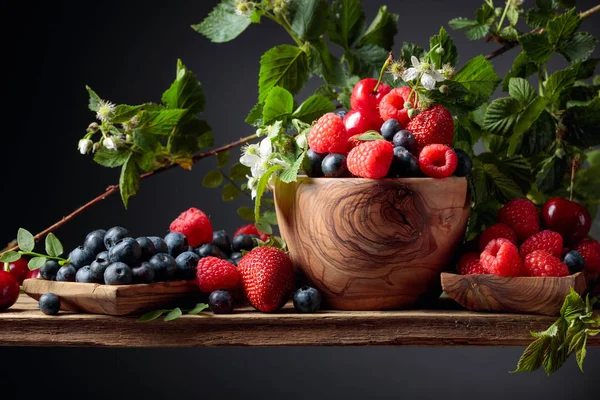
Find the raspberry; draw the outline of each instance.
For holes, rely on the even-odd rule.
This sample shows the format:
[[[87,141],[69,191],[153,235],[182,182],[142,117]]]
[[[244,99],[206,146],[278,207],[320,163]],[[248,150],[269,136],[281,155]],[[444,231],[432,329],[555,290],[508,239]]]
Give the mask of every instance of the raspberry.
[[[571,249],[578,251],[583,257],[585,261],[584,268],[587,271],[592,272],[596,272],[600,273],[600,244],[598,241],[589,239],[584,239]]]
[[[420,152],[425,146],[433,144],[443,144],[448,146],[452,145],[454,134],[454,125],[452,116],[446,108],[440,105],[436,104],[414,117],[405,128],[413,133],[417,144],[417,151]]]
[[[354,175],[359,177],[375,179],[381,178],[386,176],[389,170],[392,160],[394,156],[392,143],[383,140],[377,140],[373,141],[368,141],[351,150],[347,158],[347,165],[350,172]]]
[[[509,226],[516,234],[519,241],[522,242],[539,231],[540,230],[539,215],[537,207],[530,201],[526,199],[512,199],[499,210],[497,218],[499,222],[501,222]]]
[[[485,270],[493,275],[515,277],[521,275],[523,266],[517,247],[507,239],[500,238],[490,241],[480,256],[480,261]]]
[[[501,223],[498,223],[487,228],[481,235],[479,242],[479,247],[482,252],[491,240],[496,239],[502,238],[507,239],[513,244],[517,245],[517,239],[516,235],[512,229],[506,225]]]
[[[470,252],[463,255],[459,261],[458,265],[457,270],[460,275],[485,274],[486,272],[480,262],[480,255],[475,252]]]
[[[394,88],[382,98],[379,104],[379,111],[381,118],[385,121],[392,119],[396,119],[403,126],[409,123],[408,109],[404,108],[404,104],[408,101],[412,88],[405,86],[404,87]],[[415,94],[412,95],[411,100],[414,106],[416,106],[415,101]]]
[[[338,115],[334,113],[327,113],[320,118],[311,129],[308,138],[309,147],[314,151],[320,153],[343,153],[346,148],[348,137],[342,118]]]
[[[216,257],[209,256],[201,259],[198,263],[196,274],[196,281],[198,286],[202,292],[209,293],[218,290],[226,290],[236,288],[239,280],[239,273],[233,264]]]
[[[520,253],[523,258],[535,250],[543,250],[556,257],[561,257],[562,253],[563,240],[560,234],[549,230],[544,230],[533,235],[523,242],[520,248]]]
[[[455,152],[450,147],[440,144],[432,144],[423,148],[419,156],[419,165],[422,172],[431,177],[436,178],[443,178],[451,176],[458,164],[458,159]]]
[[[261,241],[265,242],[269,239],[270,235],[261,232],[256,228],[255,224],[249,224],[241,227],[237,230],[235,232],[233,236],[234,237],[239,236],[237,235],[242,234],[255,235],[259,237]]]
[[[527,276],[538,276],[557,277],[561,277],[569,275],[569,271],[566,265],[558,258],[543,250],[534,250],[528,254],[524,259],[524,271]]]
[[[200,210],[196,208],[191,208],[179,215],[170,225],[170,231],[182,233],[187,239],[189,245],[193,247],[197,247],[205,243],[211,243],[212,241],[213,229],[209,217]]]
[[[346,152],[348,152],[348,153],[353,149],[364,143],[364,141],[358,140],[358,137],[362,136],[360,135],[362,134],[357,134],[350,137],[349,138],[347,144]]]

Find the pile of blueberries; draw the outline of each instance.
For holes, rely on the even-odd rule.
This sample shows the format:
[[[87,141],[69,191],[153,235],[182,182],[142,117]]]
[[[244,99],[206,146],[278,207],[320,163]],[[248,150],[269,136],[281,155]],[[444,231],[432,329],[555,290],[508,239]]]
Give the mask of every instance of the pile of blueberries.
[[[254,235],[238,234],[231,240],[224,230],[213,232],[213,241],[194,249],[188,243],[186,236],[177,232],[170,232],[163,238],[155,236],[132,238],[130,232],[125,228],[116,226],[107,230],[94,230],[87,235],[82,246],[76,248],[69,254],[68,263],[62,266],[56,260],[48,260],[40,269],[40,277],[46,280],[105,284],[110,285],[121,285],[147,283],[176,280],[193,280],[196,276],[196,268],[200,258],[211,256],[222,258],[235,265],[242,259],[242,251],[252,250],[257,244]]]

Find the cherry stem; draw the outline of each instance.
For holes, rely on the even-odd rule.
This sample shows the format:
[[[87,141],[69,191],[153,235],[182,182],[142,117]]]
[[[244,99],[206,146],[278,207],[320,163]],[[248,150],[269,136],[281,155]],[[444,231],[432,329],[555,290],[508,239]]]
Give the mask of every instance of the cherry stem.
[[[390,52],[388,57],[382,67],[380,71],[379,78],[376,85],[373,90],[372,93],[377,93],[377,90],[382,81],[385,72],[393,60],[393,56],[392,52]]]
[[[574,157],[572,161],[572,165],[570,183],[570,193],[569,200],[573,202],[573,197],[574,185],[575,175],[577,171],[579,163],[579,159],[578,157]]]

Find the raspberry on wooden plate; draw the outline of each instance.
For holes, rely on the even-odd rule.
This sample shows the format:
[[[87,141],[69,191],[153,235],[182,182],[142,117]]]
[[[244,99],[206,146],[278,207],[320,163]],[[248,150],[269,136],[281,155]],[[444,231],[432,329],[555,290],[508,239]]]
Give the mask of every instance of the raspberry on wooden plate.
[[[507,239],[499,238],[501,239],[495,239],[489,242],[485,249],[481,254],[480,261],[483,267],[491,274],[499,276],[513,277],[522,276],[523,263],[516,246]]]

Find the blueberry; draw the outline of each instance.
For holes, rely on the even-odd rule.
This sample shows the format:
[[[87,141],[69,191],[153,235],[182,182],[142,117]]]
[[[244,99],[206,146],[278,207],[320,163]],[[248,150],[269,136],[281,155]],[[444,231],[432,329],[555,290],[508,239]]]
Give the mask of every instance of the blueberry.
[[[58,270],[56,277],[56,281],[65,282],[75,282],[77,270],[72,266],[72,265],[68,264],[63,266]]]
[[[225,230],[221,230],[219,231],[214,231],[213,236],[212,243],[225,253],[230,255],[231,251],[231,241]]]
[[[411,131],[405,130],[400,130],[394,135],[393,139],[393,143],[394,147],[403,147],[411,153],[414,154],[417,149],[417,144],[414,136]]]
[[[323,173],[325,177],[340,177],[345,175],[348,169],[347,168],[346,158],[344,155],[332,153],[328,155],[323,159],[321,168]]]
[[[196,275],[196,270],[200,257],[194,252],[187,251],[178,255],[176,259],[177,271],[177,277],[182,280],[191,280],[195,279]]]
[[[188,244],[186,236],[181,233],[177,232],[171,232],[166,235],[164,239],[168,247],[168,252],[172,257],[176,257],[180,254],[188,249]]]
[[[394,138],[396,133],[401,130],[401,124],[395,119],[389,119],[383,123],[380,130],[382,135],[386,140],[391,142]]]
[[[104,251],[97,255],[95,260],[90,264],[90,270],[94,278],[95,279],[100,282],[103,282],[104,277],[104,273],[106,269],[111,263],[109,259],[108,251]]]
[[[341,110],[336,110],[334,113],[339,116],[343,119],[344,119],[345,115],[346,117],[347,111],[343,109],[339,109]]]
[[[75,249],[70,253],[68,257],[72,266],[77,270],[86,265],[90,265],[95,259],[95,254],[89,250],[84,248],[80,246]]]
[[[126,264],[130,266],[133,266],[137,264],[141,258],[142,251],[140,246],[136,239],[130,238],[124,238],[113,246],[109,251],[109,259],[112,263],[117,262],[121,262]]]
[[[105,284],[110,285],[126,285],[132,283],[133,275],[131,268],[127,264],[120,262],[114,262],[107,267],[104,274],[104,278]]]
[[[104,237],[106,233],[106,230],[101,229],[89,232],[84,241],[83,247],[91,252],[95,255],[101,252],[106,250],[104,242]]]
[[[172,279],[175,275],[177,271],[177,267],[175,259],[171,255],[164,253],[153,255],[148,262],[150,266],[154,271],[154,280],[157,282],[162,281],[166,281]]]
[[[230,256],[230,258],[233,262],[236,266],[244,255],[240,252],[233,252]]]
[[[141,260],[147,260],[155,254],[156,254],[156,249],[154,244],[150,238],[146,237],[140,237],[136,239],[136,240],[140,246],[141,250]]]
[[[417,160],[406,148],[399,146],[394,148],[394,156],[390,170],[389,175],[393,177],[411,177],[418,176],[420,172],[419,165]]]
[[[293,298],[293,303],[295,308],[298,312],[305,313],[313,313],[317,311],[320,307],[321,303],[321,294],[314,288],[307,286],[303,286],[294,293]]]
[[[98,279],[96,279],[92,273],[91,268],[90,266],[85,266],[83,267],[77,271],[75,279],[76,282],[87,283],[100,283]]]
[[[106,233],[104,237],[104,243],[107,250],[114,246],[117,242],[126,237],[131,237],[129,231],[125,228],[117,226],[109,229]]]
[[[585,261],[582,255],[578,251],[572,250],[565,254],[563,261],[567,266],[571,274],[583,271],[584,267]]]
[[[207,257],[210,256],[221,258],[223,259],[227,257],[217,246],[211,243],[207,243],[202,245],[195,250],[196,254],[201,258]]]
[[[60,268],[60,266],[57,261],[53,260],[47,260],[44,264],[40,269],[40,275],[43,279],[48,280],[55,280],[58,272]]]
[[[454,176],[463,177],[467,175],[471,172],[472,168],[472,161],[470,157],[467,153],[460,149],[454,149],[457,156],[458,161],[457,166],[454,172]]]
[[[313,149],[308,149],[305,155],[303,162],[303,169],[309,177],[323,177],[322,164],[323,160],[327,154],[322,153],[318,153],[312,150]]]
[[[168,253],[168,247],[166,243],[163,238],[158,237],[154,236],[151,236],[147,238],[153,243],[155,248],[156,254],[163,253]]]
[[[61,303],[60,298],[56,295],[52,293],[45,293],[40,297],[39,302],[39,307],[42,312],[47,315],[56,315],[60,312]]]
[[[208,302],[209,307],[212,312],[216,314],[227,314],[232,312],[234,307],[234,303],[233,299],[231,295],[228,291],[222,290],[216,290],[209,295]]]
[[[154,269],[150,266],[149,262],[143,262],[132,269],[133,279],[132,278],[133,283],[152,283],[154,280]]]
[[[251,236],[247,234],[239,234],[233,238],[232,244],[232,248],[234,252],[240,252],[243,250],[248,250],[246,251],[252,250],[255,246],[255,242]]]

